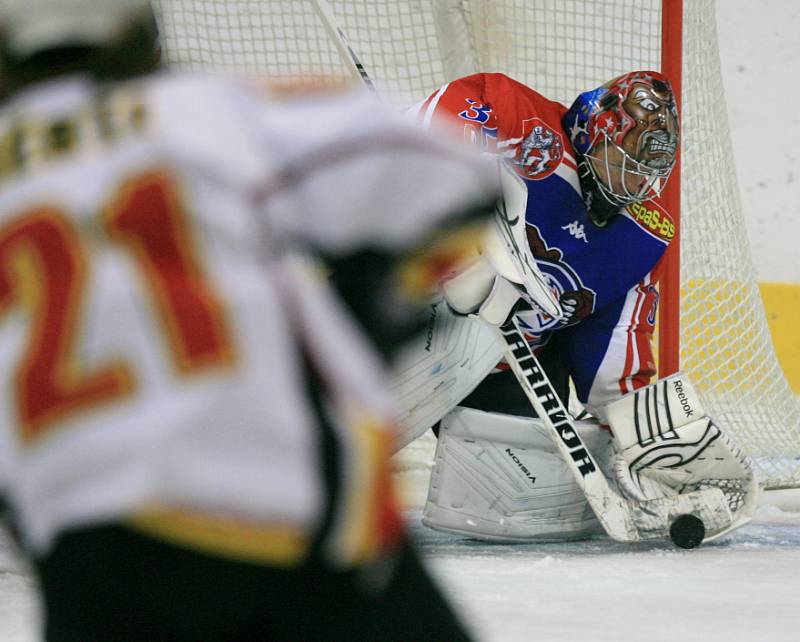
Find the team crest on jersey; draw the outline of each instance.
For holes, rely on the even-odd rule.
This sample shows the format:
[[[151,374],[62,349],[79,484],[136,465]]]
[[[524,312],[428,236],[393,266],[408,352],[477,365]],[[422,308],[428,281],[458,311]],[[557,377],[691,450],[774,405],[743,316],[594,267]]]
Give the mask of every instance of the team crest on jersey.
[[[516,162],[525,176],[536,181],[545,178],[554,172],[562,161],[564,155],[562,135],[550,127],[537,117],[523,121],[523,132],[528,132],[520,144]]]
[[[520,313],[520,318],[526,330],[536,335],[548,330],[567,325],[572,325],[591,315],[595,310],[596,293],[584,285],[579,275],[563,258],[563,253],[559,248],[546,245],[538,226],[528,224],[526,228],[526,234],[533,255],[549,287],[558,297],[563,313],[562,319],[555,319],[543,313],[534,311]]]

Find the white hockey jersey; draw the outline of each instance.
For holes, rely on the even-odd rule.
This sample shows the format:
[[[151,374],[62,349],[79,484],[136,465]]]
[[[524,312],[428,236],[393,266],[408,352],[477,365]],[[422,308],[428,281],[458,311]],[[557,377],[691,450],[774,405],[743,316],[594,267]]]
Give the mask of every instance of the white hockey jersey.
[[[365,248],[408,248],[452,213],[487,204],[497,196],[493,170],[475,157],[426,136],[363,94],[269,106],[230,80],[162,75],[102,88],[79,76],[43,85],[17,96],[0,114],[0,481],[28,545],[41,554],[60,531],[92,522],[128,520],[142,528],[212,550],[279,564],[301,559],[324,520],[331,524],[327,545],[337,559],[351,561],[367,555],[391,520],[385,469],[391,401],[386,397],[381,364],[320,275],[287,258],[291,249],[319,249],[334,256]],[[332,509],[321,464],[320,420],[308,396],[306,357],[338,403],[341,484]]]

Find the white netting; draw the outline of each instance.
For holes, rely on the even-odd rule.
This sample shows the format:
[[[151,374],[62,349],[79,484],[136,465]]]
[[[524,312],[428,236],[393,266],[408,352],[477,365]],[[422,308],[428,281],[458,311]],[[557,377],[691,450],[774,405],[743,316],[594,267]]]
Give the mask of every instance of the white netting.
[[[800,486],[800,407],[782,372],[773,349],[746,232],[730,139],[716,32],[713,2],[684,2],[684,135],[682,184],[681,307],[681,363],[704,398],[705,405],[721,426],[730,426],[742,446],[756,457],[761,479],[766,487]]]
[[[713,0],[684,2],[681,362],[711,413],[757,460],[761,480],[766,487],[800,486],[800,407],[777,364],[755,278],[735,176],[719,62]],[[503,71],[552,98],[568,103],[579,93],[633,68],[660,68],[660,0],[330,0],[329,6],[382,95],[399,105],[411,105],[448,80],[473,71]],[[316,83],[322,79],[349,76],[348,68],[309,0],[155,0],[166,61],[180,68],[227,70]]]

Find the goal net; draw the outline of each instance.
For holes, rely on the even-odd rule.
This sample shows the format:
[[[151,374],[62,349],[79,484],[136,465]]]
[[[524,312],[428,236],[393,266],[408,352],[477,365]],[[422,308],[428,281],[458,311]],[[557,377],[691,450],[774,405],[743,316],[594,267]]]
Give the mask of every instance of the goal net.
[[[756,460],[764,488],[800,487],[800,404],[787,383],[774,353],[749,247],[732,156],[716,34],[714,0],[693,0],[683,3],[682,92],[682,184],[681,191],[679,336],[664,347],[664,331],[659,354],[673,354],[702,395],[710,414],[731,431]],[[477,71],[504,72],[551,98],[569,104],[577,94],[631,69],[658,69],[676,53],[662,50],[662,4],[673,0],[381,0],[330,0],[327,4],[384,99],[404,107],[421,100],[446,81]],[[353,73],[310,0],[154,0],[166,62],[178,68],[229,71],[297,83],[339,82]]]

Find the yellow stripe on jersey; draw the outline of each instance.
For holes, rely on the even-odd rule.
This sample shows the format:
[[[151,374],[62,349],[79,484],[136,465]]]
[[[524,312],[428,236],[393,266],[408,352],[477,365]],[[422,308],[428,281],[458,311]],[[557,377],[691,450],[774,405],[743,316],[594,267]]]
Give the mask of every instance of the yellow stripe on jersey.
[[[395,509],[393,482],[389,462],[394,437],[388,426],[362,420],[348,426],[347,436],[351,441],[347,450],[349,459],[345,462],[346,477],[342,486],[342,499],[339,503],[339,512],[333,526],[328,548],[332,560],[343,567],[366,562],[378,556],[387,543],[387,534],[391,538],[392,525],[386,522],[386,512]]]
[[[398,283],[401,294],[413,301],[428,301],[443,279],[463,268],[469,262],[478,257],[480,248],[487,231],[487,224],[482,221],[478,223],[473,222],[459,227],[441,231],[405,260],[398,268]]]
[[[308,532],[298,526],[262,524],[197,512],[158,507],[141,511],[124,521],[126,526],[148,536],[179,546],[215,556],[247,562],[284,567],[296,566],[305,560],[310,549],[311,538]]]

